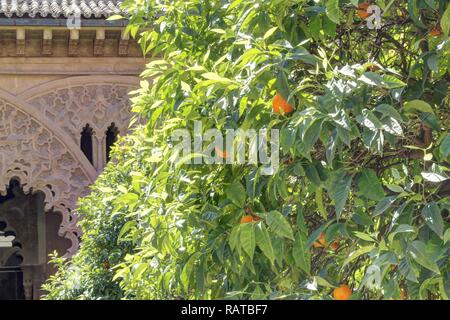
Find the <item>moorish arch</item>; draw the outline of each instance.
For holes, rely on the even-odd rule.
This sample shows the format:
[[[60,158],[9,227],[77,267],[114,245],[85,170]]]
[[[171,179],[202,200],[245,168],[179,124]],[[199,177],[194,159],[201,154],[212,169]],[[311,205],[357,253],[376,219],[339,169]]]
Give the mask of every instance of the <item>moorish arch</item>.
[[[40,191],[45,194],[46,210],[53,210],[62,213],[62,222],[59,235],[71,240],[72,244],[65,256],[71,256],[77,251],[80,233],[73,211],[79,198],[87,194],[88,186],[92,184],[107,163],[107,133],[112,124],[119,133],[127,133],[131,115],[128,93],[139,85],[137,77],[127,76],[108,77],[104,76],[80,76],[51,81],[27,90],[18,96],[14,96],[0,89],[0,192],[5,194],[7,186],[12,179],[19,180],[26,193]],[[88,160],[81,150],[80,145],[81,134],[86,124],[92,128],[93,164]]]
[[[65,256],[71,256],[78,248],[79,229],[76,225],[76,218],[73,213],[78,198],[88,193],[87,187],[95,181],[97,173],[81,151],[78,145],[67,136],[64,131],[41,114],[35,107],[4,92],[0,92],[0,194],[5,195],[10,181],[14,180],[19,181],[25,193],[42,192],[45,196],[45,209],[59,212],[62,216],[62,222],[58,233],[72,242]]]
[[[80,134],[87,125],[92,129],[93,157],[93,166],[99,174],[107,163],[107,129],[112,125],[117,128],[117,132],[123,134],[127,132],[131,116],[129,98],[128,93],[138,87],[139,81],[137,77],[127,76],[117,76],[113,77],[101,76],[81,76],[52,81],[28,90],[18,97],[33,106],[48,120],[59,127],[78,145],[80,140]]]

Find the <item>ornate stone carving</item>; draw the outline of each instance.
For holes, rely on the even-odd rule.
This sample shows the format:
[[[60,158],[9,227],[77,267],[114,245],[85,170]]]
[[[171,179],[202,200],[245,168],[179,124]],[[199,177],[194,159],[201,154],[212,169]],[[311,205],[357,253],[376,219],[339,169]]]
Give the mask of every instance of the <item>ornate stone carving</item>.
[[[79,47],[79,40],[77,39],[70,39],[69,42],[68,52],[68,56],[72,56],[70,57],[76,56],[78,55]]]
[[[77,218],[74,211],[78,198],[88,194],[88,186],[92,184],[106,163],[106,131],[113,122],[122,134],[126,134],[131,116],[128,92],[137,86],[137,78],[129,77],[110,78],[91,76],[89,77],[77,77],[60,80],[34,88],[17,97],[6,94],[0,95],[0,193],[5,193],[11,179],[19,180],[25,193],[40,191],[45,194],[45,209],[61,213],[63,218],[58,235],[68,239],[73,243],[66,254],[67,258],[74,254],[78,248],[80,229],[76,226]],[[87,123],[93,128],[94,166],[90,164],[80,149],[80,134]]]
[[[95,39],[94,42],[94,56],[102,56],[104,55],[104,51],[105,41],[104,39]]]
[[[53,40],[51,39],[43,39],[42,55],[47,56],[51,56],[53,52],[52,53],[52,48]]]
[[[122,38],[119,42],[119,53],[118,51],[119,56],[127,56],[129,52],[129,40],[123,39]]]
[[[17,106],[0,98],[0,193],[5,194],[9,181],[13,179],[18,179],[26,192],[42,191],[45,195],[46,210],[53,209],[62,214],[63,219],[58,235],[72,240],[72,245],[65,256],[70,256],[77,250],[79,230],[76,224],[76,218],[71,211],[79,197],[88,194],[87,186],[93,182],[91,178],[75,155],[75,151],[70,149],[48,126]]]
[[[25,54],[25,46],[26,42],[25,39],[17,39],[16,42],[16,55],[19,56],[24,56]]]
[[[129,99],[127,94],[131,89],[129,85],[109,84],[91,84],[89,85],[76,85],[43,93],[37,96],[31,98],[27,101],[34,106],[50,121],[65,131],[73,140],[78,145],[80,140],[80,134],[87,123],[93,130],[94,160],[94,166],[99,173],[106,163],[104,148],[106,132],[111,123],[115,124],[121,134],[126,134],[131,115]]]

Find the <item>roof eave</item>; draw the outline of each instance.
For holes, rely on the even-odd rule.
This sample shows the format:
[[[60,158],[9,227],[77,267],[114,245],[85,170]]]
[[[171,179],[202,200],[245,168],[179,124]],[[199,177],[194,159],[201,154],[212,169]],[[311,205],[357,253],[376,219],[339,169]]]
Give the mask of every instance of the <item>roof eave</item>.
[[[25,18],[0,18],[0,26],[7,26],[12,27],[16,26],[25,27],[67,27],[67,19],[44,18]],[[81,27],[102,27],[106,28],[111,27],[111,28],[124,27],[128,24],[128,20],[115,20],[111,21],[103,19],[81,19]]]

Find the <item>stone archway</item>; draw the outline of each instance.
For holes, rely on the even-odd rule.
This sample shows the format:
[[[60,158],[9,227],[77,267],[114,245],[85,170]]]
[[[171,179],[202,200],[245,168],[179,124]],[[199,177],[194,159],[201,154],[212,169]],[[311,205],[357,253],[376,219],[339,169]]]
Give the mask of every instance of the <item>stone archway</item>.
[[[108,129],[112,124],[116,127],[119,133],[123,134],[127,132],[131,116],[128,92],[137,87],[139,82],[137,77],[123,76],[108,77],[102,76],[80,76],[50,82],[30,89],[18,97],[30,104],[49,121],[61,128],[67,136],[71,138],[75,143],[79,142],[80,134],[85,126],[89,125],[92,130],[93,142],[93,166],[99,174],[107,163],[106,138]]]
[[[58,211],[63,215],[59,235],[71,240],[72,245],[65,256],[70,256],[78,249],[78,239],[79,231],[76,225],[76,218],[73,213],[77,199],[87,193],[87,186],[95,181],[97,173],[81,152],[76,144],[65,136],[63,132],[43,117],[31,106],[25,103],[21,103],[13,97],[6,97],[2,95],[0,99],[0,193],[5,194],[8,185],[11,180],[18,180],[26,193],[40,191],[45,195],[45,209]]]
[[[107,161],[107,137],[111,127],[122,133],[127,133],[131,116],[128,92],[137,87],[138,81],[136,77],[118,76],[109,78],[102,76],[82,76],[51,81],[27,90],[15,96],[0,89],[0,196],[7,193],[11,181],[17,181],[23,194],[29,198],[39,194],[40,200],[40,213],[45,212],[46,219],[51,213],[54,217],[45,222],[45,230],[51,229],[53,234],[59,236],[57,243],[46,243],[45,257],[48,247],[57,248],[66,257],[71,257],[78,249],[81,232],[77,224],[77,217],[74,211],[78,199],[89,192],[88,186],[94,183],[98,175],[103,169]],[[47,261],[40,253],[40,262],[36,264],[26,261],[21,268],[23,275],[23,286],[26,297],[38,298],[36,289],[54,270],[46,265]],[[82,149],[81,134],[86,124],[92,129],[93,146],[95,147],[94,161],[90,162]],[[42,244],[42,231],[39,236]]]
[[[42,293],[40,289],[42,284],[54,271],[53,266],[48,263],[50,254],[55,251],[62,255],[72,245],[70,240],[58,236],[59,229],[61,222],[61,214],[45,210],[45,195],[41,192],[25,193],[18,180],[11,180],[6,196],[0,196],[0,233],[7,235],[11,242],[0,248],[0,299],[38,299]]]
[[[109,78],[104,76],[81,76],[52,81],[27,90],[16,97],[0,90],[0,193],[5,193],[7,184],[13,179],[19,180],[25,192],[42,191],[45,195],[46,210],[53,210],[62,213],[62,220],[59,235],[71,240],[72,244],[65,257],[73,255],[77,250],[80,231],[76,225],[76,216],[73,212],[78,198],[88,193],[88,186],[93,183],[106,164],[106,136],[108,128],[113,123],[121,133],[126,133],[131,116],[128,93],[138,85],[138,77],[118,76]],[[80,149],[79,137],[86,123],[92,126],[95,152],[94,157],[95,161],[91,164]]]

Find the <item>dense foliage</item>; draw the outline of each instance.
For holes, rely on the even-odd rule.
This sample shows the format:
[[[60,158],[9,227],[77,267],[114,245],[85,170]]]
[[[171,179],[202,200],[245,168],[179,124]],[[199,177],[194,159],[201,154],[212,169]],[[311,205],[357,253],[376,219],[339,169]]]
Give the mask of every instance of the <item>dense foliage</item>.
[[[138,38],[144,52],[153,56],[142,76],[141,88],[134,93],[133,104],[136,117],[146,121],[120,142],[115,151],[115,158],[79,207],[84,233],[80,252],[69,263],[57,258],[60,271],[45,285],[50,299],[80,298],[177,299],[212,298],[331,299],[334,288],[346,283],[353,291],[352,299],[448,299],[450,295],[449,228],[450,114],[448,89],[450,69],[450,9],[446,0],[371,1],[382,9],[382,29],[368,29],[371,19],[357,0],[174,0],[170,1],[134,0],[123,4],[131,15],[128,31]],[[204,129],[280,129],[280,169],[273,175],[260,175],[262,166],[245,164],[199,165],[174,162],[172,135],[175,129],[186,128],[193,132],[193,120],[201,121]],[[274,112],[271,101],[277,93],[295,110],[291,113]]]

